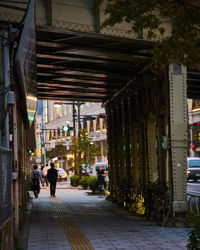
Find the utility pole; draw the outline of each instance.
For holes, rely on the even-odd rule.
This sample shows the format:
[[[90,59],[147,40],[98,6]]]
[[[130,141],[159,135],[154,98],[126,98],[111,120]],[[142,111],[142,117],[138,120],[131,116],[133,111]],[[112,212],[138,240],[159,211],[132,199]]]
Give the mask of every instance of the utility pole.
[[[41,161],[43,166],[45,166],[46,158],[45,152],[45,148],[44,133],[45,128],[44,113],[45,109],[44,102],[43,100],[43,107],[42,118],[41,131],[42,129],[41,138],[41,152],[42,150],[41,159],[42,157]]]
[[[78,124],[77,128],[78,132],[78,161],[79,167],[78,165],[79,169],[79,177],[83,176],[82,175],[82,168],[80,164],[80,157],[81,159],[80,150],[80,105],[81,105],[79,101],[78,101],[77,105],[78,109],[77,120]]]
[[[73,135],[74,139],[76,136],[75,123],[75,110],[76,112],[75,108],[75,104],[73,100]]]

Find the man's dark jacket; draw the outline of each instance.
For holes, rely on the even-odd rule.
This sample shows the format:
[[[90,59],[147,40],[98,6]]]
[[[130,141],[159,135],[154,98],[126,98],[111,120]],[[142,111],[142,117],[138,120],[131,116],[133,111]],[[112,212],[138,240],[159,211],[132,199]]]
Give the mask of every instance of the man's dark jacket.
[[[52,168],[48,170],[47,173],[47,177],[50,183],[56,183],[58,175],[58,173],[56,169]]]

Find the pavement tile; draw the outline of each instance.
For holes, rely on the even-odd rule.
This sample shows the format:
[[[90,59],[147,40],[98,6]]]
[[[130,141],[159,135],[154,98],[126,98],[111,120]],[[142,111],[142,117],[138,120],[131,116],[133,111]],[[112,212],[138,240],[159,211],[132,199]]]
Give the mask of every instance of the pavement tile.
[[[60,199],[72,218],[80,227],[94,248],[95,249],[112,250],[116,249],[120,250],[139,249],[145,250],[158,249],[183,249],[187,250],[186,246],[188,237],[188,232],[192,229],[180,228],[162,228],[150,222],[135,217],[129,213],[121,210],[114,204],[96,196],[87,195],[85,190],[70,189],[68,188],[64,189],[58,188],[56,193],[58,198]],[[63,229],[61,225],[56,211],[49,197],[48,192],[44,189],[42,189],[39,198],[33,200],[30,226],[29,231],[28,246],[27,250],[66,250],[71,249]],[[36,238],[38,242],[38,245],[34,242]]]

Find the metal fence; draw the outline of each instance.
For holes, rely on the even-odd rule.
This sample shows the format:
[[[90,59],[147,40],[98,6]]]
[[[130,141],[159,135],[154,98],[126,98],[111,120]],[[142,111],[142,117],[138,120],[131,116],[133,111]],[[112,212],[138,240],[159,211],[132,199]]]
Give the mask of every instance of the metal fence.
[[[191,194],[187,194],[188,204],[189,211],[188,212],[194,216],[199,216],[200,214],[200,196]]]
[[[2,148],[0,148],[0,229],[2,228],[7,221],[11,218],[12,214],[11,191],[12,179],[11,173],[12,175],[12,154],[10,150]]]

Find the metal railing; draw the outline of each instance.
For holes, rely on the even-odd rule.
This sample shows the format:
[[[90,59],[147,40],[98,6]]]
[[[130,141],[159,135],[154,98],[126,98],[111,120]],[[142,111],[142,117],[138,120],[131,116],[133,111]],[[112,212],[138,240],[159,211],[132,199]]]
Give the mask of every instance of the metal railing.
[[[12,208],[11,195],[12,175],[11,177],[12,171],[12,154],[10,150],[2,148],[0,148],[0,229],[2,228],[7,221],[11,218],[12,214]]]
[[[189,214],[193,215],[194,216],[199,216],[200,214],[200,196],[187,193],[188,206],[188,210]]]

